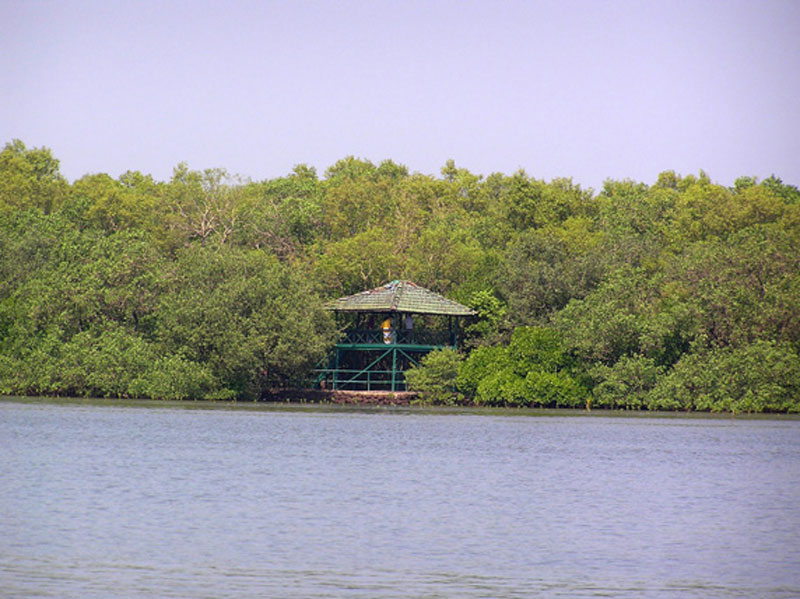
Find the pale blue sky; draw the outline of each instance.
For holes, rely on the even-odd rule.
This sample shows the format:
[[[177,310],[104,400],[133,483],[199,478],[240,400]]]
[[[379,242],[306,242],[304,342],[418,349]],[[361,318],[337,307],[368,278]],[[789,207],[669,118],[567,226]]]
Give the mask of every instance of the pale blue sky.
[[[283,176],[299,163],[314,165],[320,172],[349,154],[379,162],[388,157],[418,172],[437,175],[447,159],[480,175],[524,169],[537,178],[571,177],[583,186],[599,189],[606,178],[653,182],[663,169],[688,174],[704,169],[714,181],[730,186],[738,175],[777,176],[794,185],[800,184],[800,1],[490,1],[318,2],[38,1],[0,0],[0,144],[19,137],[29,146],[50,146],[69,180],[97,171],[116,176],[131,168],[168,180],[176,163],[186,160],[191,168],[221,167],[255,180]]]

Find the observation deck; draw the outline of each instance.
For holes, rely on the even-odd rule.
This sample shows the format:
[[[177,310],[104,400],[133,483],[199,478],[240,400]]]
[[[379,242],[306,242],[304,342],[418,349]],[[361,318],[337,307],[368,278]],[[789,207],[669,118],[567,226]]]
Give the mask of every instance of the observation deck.
[[[382,286],[329,302],[326,307],[335,312],[342,329],[342,337],[335,347],[324,366],[316,370],[319,387],[338,390],[385,391],[406,391],[405,372],[408,368],[418,365],[421,358],[431,351],[447,347],[456,347],[458,342],[459,319],[476,314],[471,309],[411,282],[395,280]]]

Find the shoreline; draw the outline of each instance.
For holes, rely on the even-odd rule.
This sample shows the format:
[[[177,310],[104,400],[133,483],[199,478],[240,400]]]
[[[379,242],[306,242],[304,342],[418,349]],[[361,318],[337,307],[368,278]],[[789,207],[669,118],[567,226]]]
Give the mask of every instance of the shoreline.
[[[89,398],[80,397],[16,396],[0,395],[0,403],[11,403],[31,405],[50,405],[158,409],[274,411],[287,411],[378,414],[383,413],[444,415],[478,415],[497,416],[615,418],[648,419],[689,419],[734,421],[739,420],[765,420],[800,421],[800,413],[749,413],[705,412],[593,409],[589,411],[577,408],[534,408],[475,406],[441,406],[406,403],[335,401],[284,400],[260,401],[174,400]]]

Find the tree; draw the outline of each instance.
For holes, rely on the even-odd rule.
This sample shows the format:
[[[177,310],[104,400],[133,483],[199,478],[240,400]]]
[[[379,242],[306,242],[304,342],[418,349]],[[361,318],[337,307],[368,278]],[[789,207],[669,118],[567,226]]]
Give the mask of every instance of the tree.
[[[60,214],[44,215],[29,211],[24,219],[18,217],[2,226],[3,231],[15,231],[15,243],[10,246],[10,258],[21,261],[15,270],[4,264],[2,269],[10,274],[9,286],[0,292],[0,378],[4,392],[41,394],[123,396],[130,395],[130,384],[158,355],[149,338],[159,289],[156,276],[162,264],[161,256],[145,234],[137,231],[127,231],[108,236],[91,229],[81,230]]]
[[[184,249],[165,276],[166,291],[160,299],[156,337],[167,355],[177,353],[191,362],[206,365],[215,380],[237,397],[255,399],[270,385],[286,385],[301,382],[326,353],[334,340],[334,327],[330,315],[325,311],[307,279],[264,252],[234,248],[219,249],[197,246]]]
[[[711,183],[706,176],[701,176],[678,195],[670,216],[673,222],[670,228],[670,239],[674,247],[683,247],[690,243],[715,238],[723,239],[749,226],[779,221],[786,209],[787,203],[774,186],[768,185],[741,185],[733,190]]]
[[[367,180],[375,178],[378,170],[371,161],[357,158],[352,155],[339,160],[325,171],[325,177],[329,181],[338,183],[347,180]]]
[[[178,239],[186,244],[194,240],[204,243],[212,239],[219,245],[226,244],[237,230],[242,209],[242,188],[237,179],[231,176],[222,168],[207,169],[202,172],[190,171],[185,163],[181,163],[174,170],[172,179],[166,191],[170,204],[170,212],[167,219],[169,229],[178,234]]]
[[[243,191],[242,225],[236,237],[237,241],[251,247],[269,249],[282,260],[291,260],[298,257],[306,247],[313,243],[320,235],[322,224],[322,207],[321,188],[314,169],[303,165],[297,165],[290,176],[247,185]]]
[[[641,271],[630,269],[620,269],[609,276],[593,292],[583,299],[574,299],[562,310],[555,317],[556,326],[564,333],[567,343],[581,359],[590,363],[601,362],[610,365],[616,362],[621,356],[641,353],[641,338],[646,324],[637,314],[641,296],[647,293],[647,279]]]
[[[465,326],[463,341],[468,345],[498,344],[501,340],[502,328],[504,327],[507,314],[507,306],[491,290],[481,289],[470,294],[465,303],[477,313],[477,318]]]
[[[593,377],[599,381],[592,391],[593,404],[599,407],[614,409],[614,408],[639,409],[647,405],[649,394],[663,375],[664,369],[656,364],[654,360],[645,356],[637,355],[633,356],[623,356],[613,366],[597,365],[592,372]]]
[[[500,279],[500,289],[509,302],[509,313],[513,323],[530,325],[543,322],[553,313],[563,308],[572,299],[584,298],[601,280],[603,265],[597,248],[600,236],[590,230],[591,224],[584,219],[570,219],[560,226],[527,231],[508,246],[504,263],[504,275]]]
[[[694,244],[674,263],[670,273],[675,281],[675,287],[683,288],[682,295],[694,322],[699,339],[708,347],[721,347],[747,344],[759,339],[793,342],[800,342],[800,305],[797,300],[800,295],[800,253],[797,233],[792,233],[776,225],[759,225],[746,228],[724,241],[712,241]]]
[[[375,227],[350,237],[346,237],[339,241],[320,248],[323,252],[313,265],[312,277],[331,297],[351,294],[378,286],[401,275],[402,257],[396,252],[393,239],[382,229]]]
[[[456,217],[433,221],[422,230],[413,246],[409,249],[405,271],[407,277],[426,287],[435,289],[440,292],[447,293],[455,286],[467,279],[472,271],[478,264],[483,253],[478,242],[459,224]]]
[[[380,227],[386,230],[391,228],[390,220],[397,210],[396,200],[391,192],[397,181],[391,177],[356,177],[339,175],[338,178],[326,182],[323,203],[323,228],[329,239],[340,239],[358,234],[370,228]]]
[[[561,334],[553,329],[541,327],[517,327],[512,334],[511,342],[506,346],[482,347],[472,351],[459,370],[458,383],[459,389],[478,404],[501,406],[519,406],[561,407],[584,405],[588,392],[586,388],[579,380],[575,362],[566,350]]]
[[[628,180],[622,181],[613,181],[607,180],[598,199],[599,209],[596,228],[602,232],[601,241],[597,249],[603,260],[605,270],[610,272],[624,265],[651,269],[658,268],[658,263],[668,243],[668,233],[672,225],[672,216],[679,192],[670,185],[655,185],[649,188],[645,185]],[[662,181],[663,172],[658,180]]]
[[[86,175],[73,184],[69,192],[68,208],[74,213],[78,214],[82,224],[100,228],[108,232],[113,232],[133,228],[140,228],[155,234],[157,238],[164,236],[159,234],[166,215],[163,199],[164,193],[163,185],[157,184],[150,175],[145,176],[138,172],[128,171],[116,181],[106,174]]]
[[[44,147],[28,149],[22,141],[16,139],[5,145],[0,154],[0,211],[6,210],[35,208],[47,214],[60,206],[67,192],[67,183],[60,173],[58,160],[54,158],[50,149]]]
[[[409,390],[419,392],[424,403],[441,404],[449,405],[461,402],[463,398],[456,390],[456,384],[461,357],[454,348],[446,348],[434,351],[424,356],[418,365],[407,370],[405,374]]]
[[[757,341],[752,344],[737,348],[728,347],[688,354],[682,358],[666,376],[660,378],[646,399],[649,409],[670,409],[742,412],[800,412],[800,358],[794,348],[788,344],[771,341]]]

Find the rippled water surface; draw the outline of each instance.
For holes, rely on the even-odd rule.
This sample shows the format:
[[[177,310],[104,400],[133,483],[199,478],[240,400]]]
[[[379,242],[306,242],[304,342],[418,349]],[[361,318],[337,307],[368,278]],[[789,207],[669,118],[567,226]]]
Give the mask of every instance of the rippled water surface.
[[[800,597],[800,421],[774,420],[527,416],[302,410],[218,410],[11,402],[0,402],[0,596],[77,598],[190,597],[366,597],[467,597]]]

